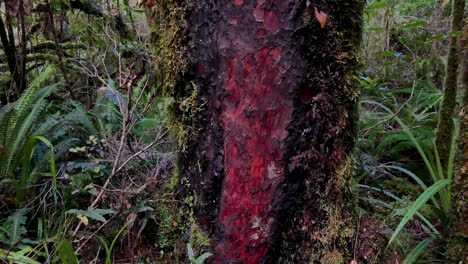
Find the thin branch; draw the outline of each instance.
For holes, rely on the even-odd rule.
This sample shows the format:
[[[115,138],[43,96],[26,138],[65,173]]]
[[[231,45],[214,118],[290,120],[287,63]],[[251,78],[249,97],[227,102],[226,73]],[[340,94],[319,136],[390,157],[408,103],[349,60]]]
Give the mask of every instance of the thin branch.
[[[169,130],[165,130],[164,132],[160,134],[157,138],[145,147],[130,157],[125,160],[120,166],[118,166],[119,154],[115,161],[111,174],[107,179],[98,195],[97,196],[94,200],[90,206],[94,208],[99,202],[111,181],[113,177],[125,167],[128,163],[134,159],[139,155],[146,151],[155,145],[167,134]],[[76,228],[73,233],[74,237],[78,232],[81,226],[81,221]],[[124,143],[125,142],[121,142],[121,147]]]

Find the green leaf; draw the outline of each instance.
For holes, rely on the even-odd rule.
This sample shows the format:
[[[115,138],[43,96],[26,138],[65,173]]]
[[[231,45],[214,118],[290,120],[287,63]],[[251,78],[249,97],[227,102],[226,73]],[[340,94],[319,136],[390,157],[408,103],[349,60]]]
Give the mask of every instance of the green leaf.
[[[413,217],[424,204],[432,197],[443,188],[448,185],[452,181],[444,179],[435,183],[421,194],[415,202],[408,208],[406,213],[393,233],[388,243],[390,245],[402,229],[407,222],[413,218]]]
[[[200,263],[204,263],[205,260],[209,258],[209,257],[213,255],[213,254],[207,252],[207,253],[202,254],[201,256],[197,258],[197,261]]]
[[[125,229],[128,226],[129,222],[127,222],[118,232],[112,241],[111,244],[108,249],[106,253],[106,264],[112,264],[111,258],[111,254],[114,246],[117,241],[117,240],[121,234]]]
[[[191,261],[195,261],[195,255],[193,250],[189,242],[187,245],[188,256]]]
[[[26,213],[27,215],[27,210],[25,209],[21,209],[12,214],[13,215],[8,216],[2,227],[2,230],[6,230],[6,232],[9,238],[9,244],[13,244],[17,242],[21,237],[22,235],[26,234],[27,230],[25,226],[26,224],[27,218]]]
[[[382,166],[383,168],[387,168],[394,169],[398,170],[408,175],[409,176],[419,184],[423,191],[424,191],[428,188],[427,187],[423,181],[416,175],[410,171],[404,168],[398,166],[394,166],[388,165],[386,166]],[[434,197],[431,197],[431,200],[436,207],[438,208],[440,207],[438,202],[437,201]]]
[[[402,30],[408,29],[412,29],[417,27],[426,25],[428,23],[425,21],[419,21],[405,25],[399,28]]]
[[[415,262],[419,256],[423,254],[424,253],[426,248],[437,238],[435,237],[430,237],[420,242],[406,257],[403,261],[402,264],[411,264]]]
[[[78,260],[71,243],[69,240],[64,240],[58,249],[58,255],[63,264],[78,264]]]
[[[98,221],[105,222],[106,222],[106,220],[103,216],[103,215],[115,213],[115,211],[110,209],[95,209],[91,207],[88,207],[88,210],[84,210],[72,209],[67,211],[66,213],[71,214],[80,214],[87,217]]]
[[[55,162],[54,149],[52,143],[47,139],[41,136],[36,136],[29,138],[26,144],[23,157],[23,162],[22,175],[20,183],[16,186],[17,196],[18,201],[23,202],[26,194],[26,190],[28,186],[32,183],[32,176],[30,172],[30,168],[32,157],[35,151],[37,145],[39,141],[43,142],[46,146],[50,148],[51,152],[50,153],[50,174],[52,177],[55,189],[57,187],[56,168]],[[45,175],[43,174],[36,174],[39,175]]]
[[[379,27],[371,27],[373,28],[368,28],[369,31],[381,31],[385,30],[385,28]]]
[[[363,188],[369,189],[381,192],[386,195],[392,198],[400,203],[404,206],[408,206],[408,204],[403,200],[389,192],[385,190],[374,187],[366,186],[368,185],[359,184],[356,186]],[[439,234],[438,230],[434,227],[434,225],[430,223],[430,221],[418,212],[416,212],[416,216],[417,216],[431,229],[433,233],[438,234]],[[371,202],[379,201],[377,203],[390,209],[394,209],[394,207],[387,204],[382,204],[382,202],[378,200],[370,199],[371,200],[367,199]]]
[[[35,250],[31,247],[26,247],[17,252],[9,251],[8,251],[0,249],[0,260],[6,260],[10,261],[5,263],[24,264],[37,264],[41,263],[26,256],[26,255]]]
[[[373,10],[384,8],[388,5],[387,4],[386,2],[377,2],[373,4],[368,7],[368,8],[366,9]]]
[[[383,54],[382,55],[387,57],[391,57],[393,58],[397,57],[394,52],[390,51],[385,51],[381,53]]]

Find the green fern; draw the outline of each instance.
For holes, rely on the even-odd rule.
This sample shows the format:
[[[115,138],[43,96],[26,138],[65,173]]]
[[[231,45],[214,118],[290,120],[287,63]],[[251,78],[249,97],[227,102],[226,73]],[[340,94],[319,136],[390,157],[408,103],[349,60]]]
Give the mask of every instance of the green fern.
[[[45,70],[34,80],[26,91],[22,95],[18,101],[12,104],[3,107],[0,116],[0,145],[12,152],[9,154],[0,154],[0,178],[11,178],[14,172],[15,166],[12,166],[12,160],[18,160],[21,156],[21,148],[29,136],[38,118],[48,104],[45,98],[56,89],[57,85],[49,86],[41,89],[40,86],[53,73],[53,69],[50,67]]]
[[[27,211],[26,209],[20,209],[22,210],[18,210],[14,213],[7,217],[6,221],[4,222],[1,229],[6,231],[6,235],[8,238],[8,244],[11,245],[15,244],[20,239],[22,235],[26,234],[27,230],[26,227],[27,215],[26,217]]]
[[[15,186],[18,203],[25,198],[26,193],[31,191],[30,186],[38,181],[39,177],[50,176],[54,179],[54,186],[56,186],[55,159],[59,159],[71,147],[79,141],[67,136],[72,118],[80,119],[77,113],[67,111],[54,114],[49,113],[58,103],[48,101],[47,97],[56,91],[63,83],[58,83],[43,87],[43,83],[54,73],[53,68],[48,68],[35,79],[17,101],[2,108],[0,112],[0,146],[6,148],[8,153],[0,153],[0,180],[8,179]],[[46,144],[47,148],[37,146]],[[41,172],[46,168],[48,172]]]
[[[65,108],[69,113],[65,118],[76,130],[81,131],[88,133],[92,135],[96,135],[98,131],[94,122],[93,121],[93,117],[91,116],[89,111],[84,108],[81,104],[77,102],[72,100]],[[78,126],[75,125],[78,124]]]

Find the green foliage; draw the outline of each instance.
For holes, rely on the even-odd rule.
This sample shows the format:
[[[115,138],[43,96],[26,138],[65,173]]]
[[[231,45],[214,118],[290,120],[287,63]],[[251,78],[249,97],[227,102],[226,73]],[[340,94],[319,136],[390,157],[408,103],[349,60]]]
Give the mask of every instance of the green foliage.
[[[7,243],[11,246],[15,244],[20,240],[22,236],[26,234],[27,230],[25,226],[26,226],[27,217],[26,215],[28,211],[25,209],[20,209],[6,218],[5,222],[3,223],[0,231],[4,231],[4,235],[7,239]]]
[[[95,220],[103,222],[106,222],[106,220],[103,216],[107,214],[111,214],[115,213],[115,211],[110,209],[102,209],[94,208],[90,206],[86,211],[84,210],[72,209],[67,211],[66,213],[70,214],[74,214],[83,216],[88,217]]]
[[[154,140],[155,135],[163,129],[166,120],[165,111],[167,99],[157,97],[163,86],[170,85],[161,72],[172,67],[159,63],[155,68],[153,56],[149,52],[151,45],[150,28],[147,23],[150,15],[135,2],[109,2],[67,1],[35,3],[33,12],[25,19],[26,38],[18,37],[14,49],[16,60],[20,63],[24,54],[26,61],[25,83],[29,86],[25,90],[17,88],[5,60],[5,46],[0,49],[0,67],[2,74],[0,81],[0,172],[0,224],[17,216],[18,208],[27,208],[30,213],[18,230],[24,232],[15,248],[9,248],[9,231],[0,228],[0,262],[17,263],[78,263],[78,258],[87,259],[81,234],[90,230],[112,242],[106,245],[106,263],[112,263],[111,255],[122,236],[135,241],[128,246],[146,243],[150,236],[146,231],[153,230],[158,222],[154,208],[162,193],[157,187],[171,171],[171,152],[160,159],[158,150],[167,146],[159,143],[145,153],[140,154],[110,183],[109,188],[124,186],[119,192],[107,192],[102,199],[106,209],[88,207],[90,199],[94,199],[111,173],[118,149],[122,145],[121,159],[125,160]],[[22,30],[19,17],[5,20],[7,28],[21,36]],[[94,224],[80,228],[77,236],[69,237],[76,225],[88,220]],[[127,223],[116,235],[106,229],[120,228],[123,214],[129,217]],[[128,138],[120,143],[125,123],[130,124]],[[177,30],[182,26],[172,21],[168,26]],[[175,51],[171,45],[164,48],[164,53]],[[102,256],[95,256],[95,263],[103,263]],[[179,21],[184,21],[183,12],[178,12]],[[20,49],[26,43],[26,54]],[[134,234],[139,234],[142,238],[134,239]],[[163,38],[176,39],[172,35]],[[173,80],[176,73],[170,73]],[[118,211],[112,218],[107,217]],[[71,100],[72,92],[76,97]]]
[[[54,73],[53,67],[48,67],[35,79],[31,83],[28,89],[22,95],[18,101],[3,107],[0,113],[0,144],[6,151],[0,153],[0,181],[12,183],[16,188],[16,203],[23,202],[30,187],[43,177],[49,177],[53,179],[53,188],[57,188],[56,169],[55,160],[61,158],[71,146],[77,143],[77,139],[66,137],[69,123],[76,114],[70,113],[60,117],[56,114],[49,114],[50,109],[57,107],[46,99],[60,87],[60,83],[43,87],[44,82]],[[43,172],[46,167],[49,172]]]
[[[360,77],[362,94],[361,109],[361,125],[362,131],[357,144],[359,158],[357,182],[361,190],[360,204],[362,209],[383,219],[386,228],[395,230],[388,236],[389,242],[388,251],[380,256],[382,261],[395,251],[407,258],[400,259],[405,263],[413,263],[422,258],[421,263],[432,263],[434,258],[440,259],[441,248],[446,242],[446,234],[451,226],[449,220],[453,207],[452,190],[453,167],[456,145],[455,139],[451,143],[450,158],[441,159],[434,143],[434,135],[440,111],[442,81],[444,77],[448,41],[451,36],[449,18],[449,1],[414,0],[406,1],[385,0],[387,1],[370,1],[365,13],[364,59],[366,64]]]
[[[56,189],[57,187],[56,168],[55,163],[54,148],[51,142],[45,138],[41,136],[34,136],[29,139],[25,144],[23,161],[22,171],[21,176],[19,181],[15,181],[16,193],[16,198],[19,202],[23,202],[27,191],[30,185],[36,182],[34,179],[35,174],[30,173],[30,166],[34,152],[37,146],[37,142],[41,142],[51,149],[49,154],[50,158],[50,173],[36,173],[42,176],[48,176],[52,177],[53,181],[53,188]]]
[[[430,237],[426,239],[425,239],[418,244],[405,258],[402,263],[403,264],[411,264],[415,263],[419,256],[425,253],[426,248],[437,239],[434,237]]]
[[[411,178],[419,185],[423,192],[418,197],[411,205],[407,204],[395,196],[387,192],[386,194],[401,203],[404,207],[403,212],[395,211],[395,214],[401,214],[404,216],[394,231],[388,242],[389,246],[394,241],[405,225],[416,215],[429,227],[434,230],[434,234],[440,234],[434,227],[439,223],[432,223],[425,217],[418,213],[426,204],[431,199],[432,205],[431,209],[439,215],[438,221],[445,226],[448,225],[447,220],[452,206],[451,197],[451,186],[453,175],[453,165],[455,153],[455,147],[456,145],[455,138],[452,142],[450,155],[446,171],[441,163],[435,146],[431,149],[421,143],[416,137],[414,132],[392,111],[387,107],[378,102],[368,101],[367,103],[373,104],[379,106],[387,112],[389,116],[394,116],[395,121],[401,126],[403,132],[412,147],[416,149],[422,159],[425,166],[425,170],[429,173],[432,184],[429,188],[423,180],[414,173],[400,166],[384,165],[379,167],[397,170],[403,173]],[[424,244],[419,247],[416,247],[414,252],[410,253],[408,261],[419,256]],[[455,135],[459,125],[455,124]],[[389,208],[392,209],[391,205]]]
[[[213,254],[209,253],[205,253],[201,255],[197,258],[189,242],[187,245],[187,250],[189,259],[191,264],[203,264],[207,258],[208,259]]]
[[[420,210],[423,205],[437,193],[443,188],[451,183],[449,180],[445,179],[437,182],[423,192],[413,204],[407,208],[405,208],[406,212],[403,218],[393,233],[388,243],[391,244],[396,237],[408,221],[413,218],[417,211]]]
[[[79,263],[76,255],[72,245],[70,241],[68,240],[63,240],[61,245],[59,246],[58,251],[58,255],[63,264],[77,264]]]
[[[110,245],[109,245],[107,240],[104,238],[100,236],[95,234],[90,234],[93,236],[97,238],[98,238],[105,250],[106,254],[106,259],[105,263],[108,264],[112,264],[112,252],[115,245],[118,239],[122,233],[127,227],[128,225],[128,221],[126,224],[122,226],[114,237]]]
[[[40,116],[44,111],[49,102],[44,99],[56,89],[56,85],[48,86],[44,88],[39,88],[42,84],[53,72],[52,68],[48,68],[32,82],[28,90],[25,91],[19,100],[12,105],[7,105],[2,108],[0,115],[0,145],[7,149],[9,153],[0,154],[0,178],[11,178],[14,174],[15,168],[15,162],[19,161],[23,155],[24,144],[33,133]]]
[[[1,249],[0,250],[0,260],[6,261],[6,263],[17,264],[37,264],[41,263],[27,256],[29,254],[33,253],[34,251],[32,247],[26,247],[22,249],[17,251],[8,251]]]

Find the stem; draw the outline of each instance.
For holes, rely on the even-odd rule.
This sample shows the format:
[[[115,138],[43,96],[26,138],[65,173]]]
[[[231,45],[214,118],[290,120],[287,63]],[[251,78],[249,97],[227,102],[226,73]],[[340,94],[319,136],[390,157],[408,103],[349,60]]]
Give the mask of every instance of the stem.
[[[58,59],[60,69],[64,77],[65,81],[66,88],[68,91],[70,95],[71,99],[75,100],[75,96],[73,90],[72,90],[70,81],[65,67],[64,60],[64,54],[59,42],[55,28],[54,18],[50,2],[48,2],[48,12],[52,28],[52,34],[54,39],[57,56],[58,56],[59,60]]]

